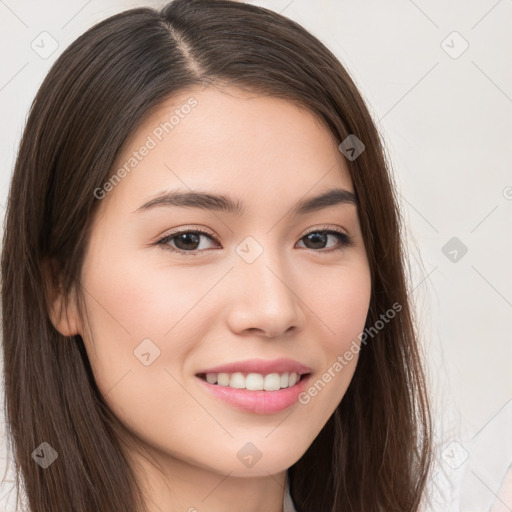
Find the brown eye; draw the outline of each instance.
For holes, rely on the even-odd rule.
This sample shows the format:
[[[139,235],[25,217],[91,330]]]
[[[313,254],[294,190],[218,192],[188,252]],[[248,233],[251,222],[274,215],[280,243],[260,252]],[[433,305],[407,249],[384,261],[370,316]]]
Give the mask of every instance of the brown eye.
[[[319,250],[322,252],[329,252],[342,249],[355,244],[350,236],[340,231],[332,230],[316,230],[318,231],[313,231],[304,236],[301,240],[305,240],[308,249]],[[339,245],[327,250],[323,250],[328,242],[329,236],[337,238]]]
[[[183,230],[166,235],[155,244],[160,246],[164,249],[183,254],[194,256],[213,248],[211,247],[201,247],[201,243],[202,237],[218,244],[216,240],[210,233],[200,230]],[[319,230],[313,231],[302,237],[300,241],[305,241],[306,248],[322,253],[328,253],[339,250],[354,245],[353,239],[346,233],[331,229],[329,230]],[[330,239],[329,237],[337,239],[338,244],[333,247],[325,249]]]
[[[184,230],[182,231],[173,233],[165,236],[156,243],[166,249],[182,253],[191,253],[195,256],[194,252],[199,250],[203,251],[209,248],[199,248],[202,236],[214,242],[214,238],[208,233],[198,230]]]

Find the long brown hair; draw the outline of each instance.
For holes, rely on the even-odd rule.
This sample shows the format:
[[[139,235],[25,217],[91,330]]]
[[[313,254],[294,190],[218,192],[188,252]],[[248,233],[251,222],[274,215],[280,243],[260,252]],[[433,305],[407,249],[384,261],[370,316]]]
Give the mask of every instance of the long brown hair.
[[[358,203],[360,223],[371,270],[372,292],[366,326],[372,329],[393,305],[400,304],[400,312],[361,347],[357,368],[344,398],[305,454],[289,470],[291,494],[298,512],[328,512],[419,511],[431,464],[431,413],[407,280],[407,261],[401,236],[402,221],[382,141],[360,94],[346,70],[327,47],[298,24],[268,9],[228,0],[175,0],[159,11],[149,8],[130,9],[100,22],[74,41],[54,63],[32,104],[17,157],[8,200],[1,264],[6,427],[12,442],[18,490],[21,478],[32,511],[135,512],[146,510],[142,494],[118,441],[123,430],[97,390],[81,337],[66,338],[55,329],[49,318],[51,286],[60,286],[67,294],[80,292],[80,276],[91,223],[99,202],[93,192],[110,178],[119,149],[147,115],[165,99],[192,86],[227,83],[235,87],[300,103],[323,119],[339,144],[353,133],[366,147],[358,157],[347,161]],[[45,470],[35,463],[31,454],[44,441],[57,450],[59,459]],[[55,284],[49,284],[47,268]]]

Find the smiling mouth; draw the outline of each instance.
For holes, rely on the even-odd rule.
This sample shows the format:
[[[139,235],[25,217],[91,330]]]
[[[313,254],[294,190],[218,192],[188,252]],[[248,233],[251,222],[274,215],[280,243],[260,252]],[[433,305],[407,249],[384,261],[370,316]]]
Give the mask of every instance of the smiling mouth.
[[[234,372],[235,373],[200,373],[195,376],[210,384],[215,386],[252,391],[276,391],[293,387],[310,375],[309,373],[300,374],[296,372],[270,373],[270,374]]]

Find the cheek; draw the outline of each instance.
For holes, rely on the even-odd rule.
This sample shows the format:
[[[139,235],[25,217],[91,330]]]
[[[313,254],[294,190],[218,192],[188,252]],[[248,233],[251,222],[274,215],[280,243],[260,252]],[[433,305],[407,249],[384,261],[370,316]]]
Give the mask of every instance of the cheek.
[[[330,278],[318,282],[326,283],[322,293],[312,294],[310,298],[316,305],[314,310],[325,335],[319,337],[319,344],[312,349],[317,356],[321,353],[319,368],[300,401],[304,405],[310,408],[311,416],[316,418],[312,425],[313,431],[319,431],[326,420],[325,411],[331,414],[343,397],[353,376],[358,360],[360,345],[360,334],[364,329],[371,297],[371,281],[368,267],[363,259],[356,265],[351,265],[333,272],[330,268]]]
[[[331,359],[333,355],[345,351],[363,330],[369,307],[371,295],[371,281],[368,266],[362,262],[357,265],[349,266],[336,272],[331,271],[330,277],[321,281],[325,284],[321,293],[317,293],[315,300],[318,305],[315,312],[329,334],[325,338],[325,348]]]
[[[87,330],[84,339],[93,371],[99,388],[107,391],[129,371],[131,381],[140,377],[146,389],[156,384],[147,379],[149,369],[179,371],[199,339],[206,338],[213,321],[215,312],[211,307],[212,302],[206,296],[219,279],[219,272],[206,267],[202,269],[176,265],[172,266],[152,251],[138,255],[132,253],[97,251],[84,268],[83,279],[87,311]],[[117,247],[113,242],[110,247]]]
[[[84,274],[84,287],[90,291],[89,302],[97,320],[102,322],[102,327],[116,331],[133,340],[152,336],[160,338],[170,331],[186,315],[191,311],[215,280],[216,276],[210,272],[167,264],[155,250],[145,253],[135,254],[128,251],[111,252],[103,258],[97,257],[90,261]]]
[[[114,413],[140,437],[149,436],[147,440],[168,438],[171,444],[183,443],[182,439],[175,440],[170,433],[179,428],[184,416],[189,423],[201,415],[201,410],[195,406],[188,391],[180,384],[185,378],[183,365],[198,339],[207,335],[207,328],[212,325],[201,317],[201,323],[193,313],[199,309],[201,298],[214,283],[215,275],[195,284],[192,273],[179,268],[160,270],[136,258],[123,258],[119,255],[114,266],[105,259],[92,261],[88,268],[95,271],[84,273],[84,286],[90,293],[86,294],[86,301],[89,331],[84,339],[92,370],[99,390]],[[147,422],[148,418],[152,419],[150,428]]]

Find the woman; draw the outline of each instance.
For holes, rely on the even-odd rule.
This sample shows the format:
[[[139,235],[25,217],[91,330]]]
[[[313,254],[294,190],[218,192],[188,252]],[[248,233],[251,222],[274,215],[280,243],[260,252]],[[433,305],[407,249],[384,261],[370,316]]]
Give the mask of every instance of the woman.
[[[174,0],[159,12],[146,8],[129,10],[97,24],[76,40],[54,64],[35,98],[21,143],[9,194],[2,259],[3,340],[7,422],[17,467],[32,511],[260,511],[418,511],[422,503],[431,459],[431,423],[424,377],[405,278],[405,258],[400,235],[400,218],[381,142],[364,102],[345,69],[322,43],[291,20],[260,7],[223,0]]]

